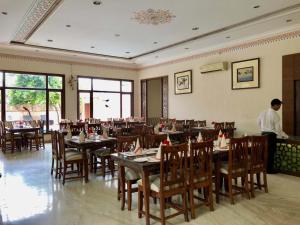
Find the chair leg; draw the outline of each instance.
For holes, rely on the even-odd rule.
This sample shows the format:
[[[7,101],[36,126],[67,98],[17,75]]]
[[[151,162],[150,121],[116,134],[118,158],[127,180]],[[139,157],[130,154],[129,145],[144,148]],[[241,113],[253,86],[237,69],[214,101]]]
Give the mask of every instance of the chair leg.
[[[100,158],[101,162],[101,166],[102,176],[105,177],[106,170],[106,166],[105,163],[106,165],[105,158],[103,157]]]
[[[228,176],[228,183],[227,181],[228,185],[228,190],[231,203],[232,204],[234,204],[233,192],[232,185],[232,177],[230,176]]]
[[[59,179],[61,179],[62,171],[62,162],[60,160],[59,165]]]
[[[55,173],[55,177],[56,179],[59,173],[58,170],[59,172],[59,163],[58,159],[56,159],[56,164]]]
[[[209,190],[208,196],[209,194],[208,199],[209,203],[210,211],[214,211],[213,200],[213,195],[212,184],[211,182],[208,188]]]
[[[67,170],[67,166],[65,163],[64,165],[63,172],[64,170],[63,175],[63,186],[65,183],[65,178]]]
[[[262,185],[261,184],[260,173],[257,173],[256,175],[257,183],[259,190],[261,190]]]
[[[161,224],[164,225],[166,224],[165,213],[165,199],[161,197],[160,198],[160,214]]]
[[[254,198],[255,197],[254,190],[254,176],[253,172],[250,172],[250,179],[251,193],[251,197]]]
[[[182,201],[183,206],[184,214],[185,221],[188,222],[189,220],[188,216],[187,201],[186,193],[185,191],[182,195],[182,199],[183,203]]]
[[[51,169],[51,175],[53,175],[54,165],[54,158],[52,158]]]
[[[245,177],[245,181],[244,185],[246,194],[249,200],[250,198],[249,188],[248,179],[248,173],[246,173]]]
[[[267,179],[267,175],[265,170],[263,173],[264,184],[265,192],[266,193],[268,193],[268,188]]]
[[[195,217],[195,209],[194,202],[193,189],[191,186],[189,189],[189,199],[191,214],[191,218],[194,219]]]
[[[110,169],[112,178],[113,176],[114,178],[114,171],[115,169],[114,160],[113,160],[110,158],[108,158]]]
[[[141,218],[142,217],[143,205],[143,191],[141,186],[139,186],[138,189],[138,218]]]
[[[127,181],[126,184],[127,182],[127,199],[128,211],[131,211],[132,199],[132,185],[131,181]]]

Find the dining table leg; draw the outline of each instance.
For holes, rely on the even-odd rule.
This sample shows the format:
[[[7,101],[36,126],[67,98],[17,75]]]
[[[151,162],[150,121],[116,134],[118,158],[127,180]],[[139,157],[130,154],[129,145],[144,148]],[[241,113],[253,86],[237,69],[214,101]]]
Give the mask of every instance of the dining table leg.
[[[145,170],[144,169],[142,173],[143,191],[144,197],[145,215],[146,225],[150,225],[150,214],[149,210],[150,206],[150,190],[149,175],[149,171]]]
[[[220,187],[220,169],[221,163],[220,154],[218,154],[216,159],[215,162],[215,172],[216,180],[215,187],[216,203],[219,203],[219,199]]]
[[[36,149],[38,152],[39,148],[39,143],[38,130],[35,130],[35,137]]]
[[[83,156],[84,170],[84,174],[85,182],[87,183],[89,179],[88,176],[88,163],[87,152],[85,148],[83,148],[82,151]]]

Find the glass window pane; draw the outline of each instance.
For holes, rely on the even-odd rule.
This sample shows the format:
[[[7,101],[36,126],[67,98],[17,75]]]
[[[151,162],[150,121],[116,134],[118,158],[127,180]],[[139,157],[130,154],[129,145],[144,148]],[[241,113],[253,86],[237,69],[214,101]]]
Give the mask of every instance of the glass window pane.
[[[120,81],[113,80],[97,79],[93,79],[93,90],[104,91],[120,91]]]
[[[84,121],[86,118],[90,118],[90,93],[86,93],[80,92],[82,93],[79,93],[80,100],[79,105],[80,109],[79,111],[80,115],[79,118]]]
[[[38,90],[12,90],[8,89],[6,93],[6,120],[8,121],[23,120],[21,121],[36,120],[40,120],[46,118],[46,91]]]
[[[53,89],[62,89],[62,77],[58,76],[48,76],[48,88]]]
[[[129,94],[123,94],[122,97],[122,117],[125,118],[131,117],[131,95]]]
[[[94,107],[93,112],[93,118],[98,118],[102,120],[107,120],[107,118],[120,118],[120,94],[118,93],[94,93],[93,96],[93,103]]]
[[[4,86],[3,85],[3,72],[0,71],[0,87]]]
[[[91,79],[89,78],[78,78],[78,86],[79,90],[91,90]]]
[[[61,111],[62,109],[61,92],[49,92],[49,130],[58,130],[59,128],[59,121],[61,121]],[[46,118],[45,119],[46,121]]]
[[[122,81],[122,92],[132,92],[132,82],[128,81]]]
[[[46,86],[46,77],[41,75],[22,74],[12,73],[5,73],[5,85],[8,87],[17,87],[36,88],[45,88]]]

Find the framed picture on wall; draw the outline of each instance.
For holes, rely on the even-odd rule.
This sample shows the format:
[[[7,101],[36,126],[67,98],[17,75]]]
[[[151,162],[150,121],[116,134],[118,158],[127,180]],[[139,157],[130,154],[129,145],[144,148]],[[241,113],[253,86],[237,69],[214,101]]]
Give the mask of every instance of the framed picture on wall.
[[[260,62],[259,58],[254,58],[256,59],[252,59],[234,62],[231,63],[232,77],[232,90],[240,89],[259,88],[260,82],[259,83],[260,73]]]
[[[185,94],[192,93],[192,70],[188,70],[186,71],[178,72],[174,74],[174,84],[175,94]]]

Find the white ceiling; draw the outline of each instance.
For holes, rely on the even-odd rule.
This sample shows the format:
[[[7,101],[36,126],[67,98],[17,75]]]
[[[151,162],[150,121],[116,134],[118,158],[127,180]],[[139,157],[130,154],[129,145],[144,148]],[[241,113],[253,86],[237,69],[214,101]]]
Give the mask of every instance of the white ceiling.
[[[172,59],[205,51],[270,34],[294,28],[300,26],[300,0],[183,0],[101,0],[102,4],[98,6],[93,5],[93,0],[63,0],[25,42],[23,46],[9,44],[16,36],[30,9],[39,1],[46,0],[0,0],[0,12],[7,12],[7,16],[0,13],[0,52],[15,51],[21,51],[45,57],[53,57],[57,56],[70,60],[78,60],[83,59],[95,62],[105,62],[110,61],[135,66],[142,66],[154,64]],[[169,10],[175,17],[168,23],[156,25],[146,24],[141,24],[134,20],[134,12],[150,9],[156,9]],[[199,27],[199,30],[192,30],[193,27]],[[259,4],[260,8],[253,8]],[[54,42],[47,42],[50,38]],[[56,49],[61,49],[69,51],[60,51]],[[196,39],[191,41],[185,41],[194,38]],[[44,47],[36,52],[39,47]],[[116,34],[121,35],[116,38]],[[55,47],[55,51],[50,49]]]

